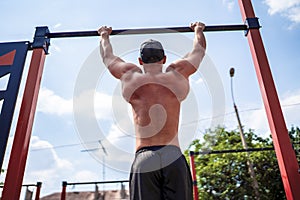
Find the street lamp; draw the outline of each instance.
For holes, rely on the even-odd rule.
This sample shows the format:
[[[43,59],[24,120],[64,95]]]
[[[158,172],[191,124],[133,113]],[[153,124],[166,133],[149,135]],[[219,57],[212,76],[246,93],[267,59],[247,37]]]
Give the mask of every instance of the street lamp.
[[[240,118],[239,114],[238,109],[235,102],[233,90],[233,79],[235,71],[235,69],[234,68],[230,68],[229,75],[230,73],[231,81],[231,93],[233,105],[235,112],[237,118],[240,135],[243,147],[246,150],[248,150],[248,145],[247,145],[244,133],[242,124]],[[255,193],[257,199],[260,199],[259,194],[258,188],[258,183],[256,179],[254,170],[252,161],[250,159],[250,154],[249,152],[245,152],[247,153],[248,160],[247,158],[247,163],[250,176],[252,178],[253,182],[253,186]]]

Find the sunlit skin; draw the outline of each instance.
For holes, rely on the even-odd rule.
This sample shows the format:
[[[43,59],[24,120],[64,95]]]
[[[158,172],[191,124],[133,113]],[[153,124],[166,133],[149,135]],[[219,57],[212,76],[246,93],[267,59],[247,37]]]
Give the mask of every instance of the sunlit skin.
[[[139,64],[143,67],[143,71],[137,65],[126,62],[119,57],[114,55],[112,47],[108,37],[112,31],[111,27],[102,26],[98,31],[101,37],[100,50],[103,61],[113,76],[121,81],[122,85],[122,94],[126,101],[131,104],[133,113],[136,138],[136,149],[149,146],[166,145],[174,145],[179,147],[178,132],[180,109],[181,102],[185,99],[189,92],[189,76],[196,72],[205,54],[206,43],[203,31],[205,27],[204,23],[197,22],[191,24],[191,28],[195,33],[192,51],[183,58],[175,61],[167,67],[165,72],[162,71],[163,66],[166,62],[166,55],[161,61],[154,63],[143,63],[142,59],[138,58]]]

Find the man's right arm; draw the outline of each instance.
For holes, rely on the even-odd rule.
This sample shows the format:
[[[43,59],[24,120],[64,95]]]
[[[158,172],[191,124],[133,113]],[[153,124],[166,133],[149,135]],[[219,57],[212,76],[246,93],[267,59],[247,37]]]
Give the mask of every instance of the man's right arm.
[[[205,26],[203,23],[198,22],[191,24],[191,28],[194,30],[195,34],[193,43],[193,47],[192,51],[188,54],[186,55],[184,59],[188,61],[197,69],[199,66],[205,54],[206,46],[206,41],[205,37],[203,33]]]
[[[101,36],[100,47],[100,53],[103,60],[103,62],[109,70],[113,76],[119,79],[121,78],[123,74],[129,71],[141,71],[137,66],[131,63],[127,63],[119,57],[114,55],[113,52],[112,46],[109,39],[109,35],[110,35],[112,31],[112,27],[107,28],[105,25],[98,30],[99,35]]]

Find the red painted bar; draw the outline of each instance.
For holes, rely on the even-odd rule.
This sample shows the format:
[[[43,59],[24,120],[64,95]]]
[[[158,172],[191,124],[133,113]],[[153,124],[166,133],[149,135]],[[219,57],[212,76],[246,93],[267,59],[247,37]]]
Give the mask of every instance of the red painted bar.
[[[61,196],[61,200],[66,200],[66,192],[67,182],[65,181],[63,182],[62,183],[62,189]]]
[[[40,194],[42,183],[41,182],[37,182],[37,188],[36,193],[35,200],[39,200],[40,198]]]
[[[196,171],[195,167],[194,154],[195,156],[194,152],[190,152],[190,166],[192,178],[193,184],[194,200],[198,200],[199,198],[197,183]]]
[[[287,199],[290,200],[300,200],[300,176],[298,172],[298,168],[299,168],[295,153],[292,147],[284,119],[279,100],[270,68],[259,29],[250,29],[247,36],[253,60],[255,67],[258,80],[270,128],[272,134],[272,138],[274,143],[274,147],[276,154]],[[252,0],[239,0],[240,9],[242,14],[243,20],[246,20],[248,18],[254,18],[255,16],[251,1]]]
[[[29,146],[31,134],[34,118],[40,85],[40,81],[42,76],[45,58],[45,53],[43,47],[38,49],[34,49],[33,52],[30,65],[27,79],[22,102],[18,120],[13,144],[10,158],[2,196],[2,200],[18,200],[20,196],[23,178],[25,169]]]

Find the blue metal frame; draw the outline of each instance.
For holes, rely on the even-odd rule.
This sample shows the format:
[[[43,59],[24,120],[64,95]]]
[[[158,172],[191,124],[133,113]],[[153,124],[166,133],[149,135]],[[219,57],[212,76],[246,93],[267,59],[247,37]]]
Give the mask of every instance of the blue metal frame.
[[[15,50],[16,51],[12,65],[8,65],[4,63],[0,63],[0,79],[6,75],[10,74],[10,76],[7,85],[6,90],[0,90],[0,101],[4,101],[3,102],[0,114],[0,168],[2,168],[5,152],[10,131],[10,129],[17,99],[20,84],[23,72],[27,52],[30,46],[30,42],[13,42],[9,43],[0,43],[0,57],[9,53]]]

